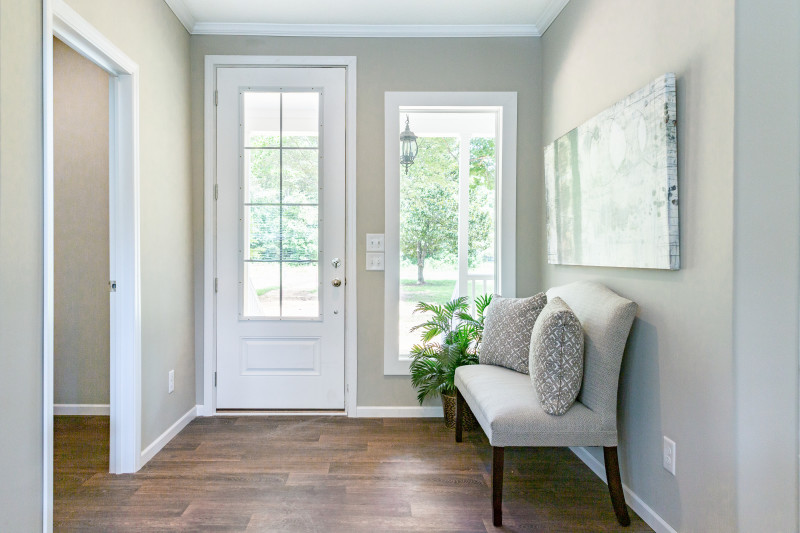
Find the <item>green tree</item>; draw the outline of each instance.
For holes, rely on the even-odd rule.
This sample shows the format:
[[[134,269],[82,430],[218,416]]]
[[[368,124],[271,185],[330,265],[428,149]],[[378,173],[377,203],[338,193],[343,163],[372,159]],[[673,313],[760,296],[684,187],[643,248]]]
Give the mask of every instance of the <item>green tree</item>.
[[[457,256],[458,216],[458,138],[423,137],[418,139],[418,154],[407,175],[401,173],[400,230],[400,242],[401,252],[406,259],[417,265],[417,283],[425,284],[424,273],[425,261],[432,258],[445,259]]]
[[[401,230],[400,239],[401,251],[405,256],[413,259],[417,266],[417,284],[425,284],[424,274],[425,259],[439,257],[457,248],[457,240],[458,226],[457,221],[458,203],[451,187],[438,183],[427,184],[416,182],[407,189],[401,200]]]
[[[478,266],[481,254],[494,248],[494,228],[496,157],[495,142],[494,138],[474,137],[470,141],[469,233],[468,238],[469,247],[468,258],[470,267]]]
[[[247,183],[247,203],[268,204],[249,207],[249,245],[251,258],[265,260],[317,260],[318,240],[318,178],[319,158],[317,149],[299,150],[283,150],[267,149],[247,150],[248,171],[245,176]],[[251,144],[258,147],[275,146],[279,144],[279,138],[255,136],[251,140]],[[305,205],[279,205],[282,199],[284,203]],[[281,177],[281,156],[283,160]]]

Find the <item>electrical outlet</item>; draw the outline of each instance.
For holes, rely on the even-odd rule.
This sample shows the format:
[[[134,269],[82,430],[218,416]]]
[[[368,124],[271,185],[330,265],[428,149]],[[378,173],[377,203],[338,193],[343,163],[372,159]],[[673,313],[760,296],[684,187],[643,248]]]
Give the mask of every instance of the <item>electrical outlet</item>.
[[[664,435],[663,440],[663,467],[674,476],[676,472],[676,443]]]
[[[366,270],[380,271],[384,271],[384,253],[366,253]]]
[[[175,384],[174,381],[174,370],[170,370],[168,374],[168,393],[173,393]]]
[[[384,252],[384,234],[366,234],[366,250],[369,252]]]

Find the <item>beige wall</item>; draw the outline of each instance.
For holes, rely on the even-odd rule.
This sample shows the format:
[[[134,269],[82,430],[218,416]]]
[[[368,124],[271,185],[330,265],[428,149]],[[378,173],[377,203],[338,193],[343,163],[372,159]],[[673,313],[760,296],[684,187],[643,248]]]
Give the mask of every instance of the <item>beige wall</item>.
[[[681,269],[677,272],[544,265],[544,281],[549,287],[580,279],[597,279],[639,304],[640,310],[629,340],[620,386],[620,447],[623,481],[677,531],[732,531],[735,526],[735,423],[732,346],[733,208],[734,0],[681,1],[587,0],[570,2],[543,37],[544,64],[543,139],[545,145],[665,72],[677,73],[679,181],[681,237]],[[677,477],[673,477],[662,468],[662,434],[677,442]]]
[[[68,0],[68,4],[140,66],[140,196],[142,363],[142,446],[146,447],[195,405],[194,330],[194,307],[193,294],[190,160],[189,71],[189,35],[163,0]],[[169,369],[175,369],[175,393],[167,393]]]
[[[738,525],[740,531],[798,531],[798,370],[800,239],[800,68],[800,4],[795,0],[776,0],[769,3],[770,10],[759,0],[736,0],[736,29],[734,213],[734,363],[736,372]]]
[[[109,186],[109,75],[59,40],[54,38],[54,261],[54,403],[59,404],[109,404],[109,233],[108,222]]]
[[[203,169],[203,132],[204,56],[213,54],[234,55],[326,55],[357,57],[357,201],[358,317],[358,406],[418,405],[408,377],[383,376],[383,273],[365,271],[365,234],[384,232],[384,92],[389,91],[518,91],[517,197],[524,200],[518,205],[517,290],[520,295],[530,295],[539,287],[535,252],[542,236],[529,230],[539,219],[527,200],[540,194],[537,169],[541,167],[541,151],[529,149],[540,144],[540,64],[539,40],[532,38],[447,39],[284,38],[192,36],[193,199],[194,205],[196,332],[198,383],[198,403],[202,402],[202,381]]]
[[[797,399],[799,231],[798,156],[800,117],[798,111],[798,3],[783,1],[768,10],[754,0],[673,1],[589,0],[571,2],[543,37],[543,140],[546,144],[666,71],[677,73],[681,251],[682,269],[676,272],[543,265],[544,283],[554,285],[585,278],[599,279],[641,305],[624,360],[620,394],[621,458],[624,482],[677,531],[797,531]],[[677,477],[673,477],[661,467],[661,437],[665,434],[677,442]]]
[[[0,0],[0,368],[0,403],[3,407],[0,418],[0,530],[10,532],[41,531],[42,473],[42,238],[42,90],[41,65],[42,49],[41,28],[42,14],[40,0]]]

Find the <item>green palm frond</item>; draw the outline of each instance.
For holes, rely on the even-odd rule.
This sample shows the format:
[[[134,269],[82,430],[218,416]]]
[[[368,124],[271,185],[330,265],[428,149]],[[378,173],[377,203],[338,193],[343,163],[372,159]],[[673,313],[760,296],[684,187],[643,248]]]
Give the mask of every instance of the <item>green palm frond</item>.
[[[426,397],[435,397],[442,394],[450,394],[455,390],[454,373],[459,366],[478,363],[478,347],[482,337],[485,310],[491,301],[491,295],[478,296],[475,301],[476,317],[469,315],[469,305],[466,297],[456,298],[442,305],[422,302],[417,303],[414,313],[429,313],[425,322],[413,327],[411,331],[421,330],[421,343],[413,346],[411,350],[412,361],[410,367],[413,386],[417,389],[417,398],[421,404]]]

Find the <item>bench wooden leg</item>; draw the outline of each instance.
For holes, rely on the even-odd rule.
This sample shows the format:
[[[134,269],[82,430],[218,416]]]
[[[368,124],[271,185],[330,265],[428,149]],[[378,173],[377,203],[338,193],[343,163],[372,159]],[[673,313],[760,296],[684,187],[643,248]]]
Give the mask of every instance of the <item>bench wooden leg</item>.
[[[609,491],[613,506],[618,522],[623,526],[628,526],[630,523],[630,518],[628,513],[621,481],[618,458],[617,447],[604,447],[604,457]]]
[[[502,527],[502,497],[503,481],[504,459],[504,447],[493,447],[492,480],[492,502],[493,524],[496,527]]]
[[[458,389],[456,389],[456,409],[455,432],[455,438],[456,442],[462,442],[462,438],[463,418],[465,410],[465,401],[462,395]]]

